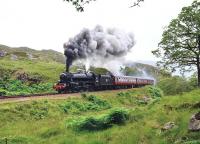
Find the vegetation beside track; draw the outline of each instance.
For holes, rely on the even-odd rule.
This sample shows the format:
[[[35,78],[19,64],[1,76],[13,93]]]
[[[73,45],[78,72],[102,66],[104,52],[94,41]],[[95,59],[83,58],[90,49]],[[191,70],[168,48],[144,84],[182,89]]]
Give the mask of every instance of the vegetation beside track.
[[[168,96],[163,96],[160,90],[154,87],[147,87],[129,90],[115,91],[96,92],[81,94],[76,97],[70,97],[63,100],[51,100],[43,99],[31,101],[12,103],[8,103],[0,104],[0,144],[4,144],[7,137],[8,143],[17,144],[41,144],[49,143],[68,144],[78,144],[76,143],[85,144],[103,144],[107,143],[112,144],[120,143],[124,144],[141,143],[147,144],[176,143],[200,142],[199,133],[191,132],[188,131],[188,123],[192,114],[199,111],[198,103],[200,102],[200,90],[194,90],[180,95]],[[169,130],[163,131],[162,129],[163,125],[171,120],[175,123],[175,127]]]

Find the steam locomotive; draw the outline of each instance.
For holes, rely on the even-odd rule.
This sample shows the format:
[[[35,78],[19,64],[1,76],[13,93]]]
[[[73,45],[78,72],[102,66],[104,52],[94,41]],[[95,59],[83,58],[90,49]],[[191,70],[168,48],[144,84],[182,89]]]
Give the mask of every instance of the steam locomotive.
[[[100,74],[96,74],[92,72],[86,72],[80,71],[76,73],[71,73],[65,72],[60,74],[60,79],[57,84],[56,84],[52,87],[59,93],[82,92],[80,91],[91,91],[102,90],[115,89],[128,88],[139,87],[147,85],[152,85],[154,84],[154,80],[150,79],[134,78],[136,77],[128,76],[116,76],[111,73],[108,73],[104,75]]]

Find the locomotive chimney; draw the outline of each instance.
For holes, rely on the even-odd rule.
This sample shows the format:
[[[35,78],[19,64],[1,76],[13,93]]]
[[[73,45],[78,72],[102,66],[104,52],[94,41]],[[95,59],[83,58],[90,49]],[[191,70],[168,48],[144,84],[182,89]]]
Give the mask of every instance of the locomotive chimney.
[[[67,65],[66,66],[66,71],[68,74],[69,70],[69,69]]]
[[[69,73],[69,69],[71,64],[69,61],[69,60],[70,59],[66,60],[66,72]]]

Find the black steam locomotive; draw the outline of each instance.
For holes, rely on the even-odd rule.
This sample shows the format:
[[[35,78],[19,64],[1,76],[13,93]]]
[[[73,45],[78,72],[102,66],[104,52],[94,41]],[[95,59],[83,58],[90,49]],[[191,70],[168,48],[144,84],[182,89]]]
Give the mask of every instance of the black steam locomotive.
[[[111,73],[108,73],[104,75],[100,74],[96,74],[92,72],[86,72],[80,71],[77,73],[71,73],[65,72],[60,75],[60,79],[58,83],[54,85],[54,87],[53,88],[60,93],[78,92],[83,91],[88,91],[103,90],[112,89],[129,88],[138,87],[148,85],[152,85],[154,84],[154,80],[150,79],[134,78],[136,77],[128,76],[116,76]]]

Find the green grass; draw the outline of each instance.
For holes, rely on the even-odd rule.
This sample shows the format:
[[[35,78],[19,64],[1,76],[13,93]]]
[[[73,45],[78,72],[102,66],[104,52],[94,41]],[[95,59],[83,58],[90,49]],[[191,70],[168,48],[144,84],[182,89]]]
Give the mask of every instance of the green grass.
[[[12,73],[12,77],[14,77],[18,74],[16,73],[22,73],[24,72],[29,74],[30,75],[39,75],[42,77],[42,81],[45,82],[55,82],[58,80],[60,73],[64,71],[64,68],[65,66],[66,65],[55,62],[52,62],[54,61],[47,63],[49,62],[36,61],[24,60],[14,61],[6,59],[2,59],[1,61],[0,59],[0,69],[5,71],[6,70],[11,72]]]
[[[22,95],[35,94],[52,93],[56,93],[54,89],[53,88],[53,83],[44,83],[34,84],[28,85],[24,83],[19,80],[9,80],[3,81],[5,80],[0,80],[0,96],[11,96]]]
[[[198,143],[200,140],[199,133],[192,132],[188,132],[188,122],[190,118],[194,113],[198,112],[200,107],[196,105],[200,100],[200,90],[195,90],[191,92],[180,95],[162,97],[158,99],[153,97],[148,103],[143,104],[137,103],[138,99],[142,100],[143,96],[152,97],[146,92],[145,88],[140,88],[131,90],[115,91],[95,92],[86,94],[87,97],[91,95],[96,96],[90,101],[82,95],[75,97],[71,97],[65,100],[40,100],[21,102],[8,103],[0,104],[0,144],[5,144],[5,138],[8,138],[8,143],[17,144],[29,143],[40,144],[47,144],[51,143],[62,144],[115,144],[117,143],[124,144],[142,143],[147,144],[155,144],[188,143]],[[89,130],[85,131],[75,130],[68,126],[72,120],[81,121],[85,118],[92,118],[98,122],[110,114],[111,114],[112,110],[117,108],[128,110],[129,118],[122,125],[115,124],[111,124],[112,126],[105,129],[98,129],[94,131]],[[109,104],[110,108],[105,105],[98,109],[82,109],[82,106],[88,103],[92,103],[93,107],[101,105],[102,102]],[[172,129],[167,131],[161,131],[162,126],[169,121],[174,121],[176,126]],[[66,112],[59,106],[69,104],[67,108],[68,112]],[[74,102],[79,106],[69,105]]]
[[[5,58],[4,59],[0,59],[0,95],[23,95],[41,93],[48,93],[55,92],[52,87],[53,87],[54,82],[55,84],[59,79],[59,77],[60,73],[64,71],[64,64],[62,64],[55,62],[51,61],[51,62],[38,61],[34,60],[19,60],[15,61]],[[23,76],[24,72],[26,76],[25,81],[21,80],[23,81],[18,80],[18,78],[21,74]]]

